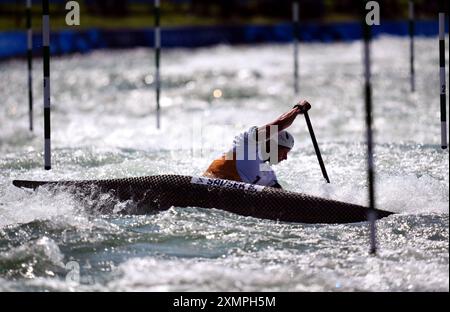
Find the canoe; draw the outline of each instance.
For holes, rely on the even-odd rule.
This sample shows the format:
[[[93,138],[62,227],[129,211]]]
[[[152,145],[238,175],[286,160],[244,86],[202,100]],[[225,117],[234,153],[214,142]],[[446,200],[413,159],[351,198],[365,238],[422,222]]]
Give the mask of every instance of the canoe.
[[[363,222],[367,220],[370,209],[359,205],[313,196],[270,187],[266,187],[228,180],[176,175],[155,175],[150,176],[102,180],[62,181],[36,181],[14,180],[13,184],[18,187],[34,189],[44,186],[54,189],[63,189],[78,195],[81,199],[89,197],[91,202],[96,200],[101,201],[100,194],[108,194],[118,202],[131,201],[134,205],[127,205],[124,211],[119,213],[132,214],[147,214],[169,209],[171,207],[189,207],[214,208],[245,216],[288,222],[333,224]],[[108,201],[109,205],[104,203],[100,209],[101,213],[114,213],[114,204]],[[392,212],[380,210],[372,210],[377,219],[389,216]]]

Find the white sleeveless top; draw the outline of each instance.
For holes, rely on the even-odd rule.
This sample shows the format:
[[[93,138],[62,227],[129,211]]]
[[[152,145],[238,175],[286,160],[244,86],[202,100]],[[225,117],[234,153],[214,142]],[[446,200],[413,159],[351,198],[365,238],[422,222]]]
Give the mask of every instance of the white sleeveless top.
[[[260,159],[258,142],[256,140],[257,127],[255,126],[235,137],[232,150],[236,156],[236,169],[242,181],[248,183],[266,186],[273,186],[278,183],[275,173],[267,162]]]

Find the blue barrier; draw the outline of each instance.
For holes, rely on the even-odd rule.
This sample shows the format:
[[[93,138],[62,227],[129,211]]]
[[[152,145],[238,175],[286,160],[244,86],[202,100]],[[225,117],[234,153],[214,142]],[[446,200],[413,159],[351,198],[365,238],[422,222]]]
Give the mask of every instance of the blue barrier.
[[[25,32],[4,32],[0,34],[0,58],[4,58],[19,55],[25,55],[27,48],[27,40]]]
[[[290,23],[272,25],[219,26],[209,27],[175,27],[162,29],[162,47],[167,48],[183,47],[190,48],[220,44],[234,44],[277,43],[287,43],[293,40],[292,28]],[[97,49],[110,48],[153,47],[154,41],[153,28],[137,30],[108,30],[92,29],[80,31],[74,30],[65,30],[51,33],[51,54],[56,55],[71,53],[85,53]],[[300,41],[309,42],[315,41],[326,42],[359,40],[362,34],[360,24],[356,22],[348,22],[346,23],[316,24],[302,24],[300,30]],[[26,32],[11,31],[13,32],[0,32],[0,59],[26,55]],[[380,25],[373,28],[374,37],[384,34],[403,36],[408,36],[407,21],[396,21],[394,22],[384,22]],[[416,36],[438,36],[438,21],[417,21],[416,26]],[[41,34],[33,34],[33,45],[35,53],[39,56],[42,44]],[[446,23],[446,32],[448,32],[448,23]]]

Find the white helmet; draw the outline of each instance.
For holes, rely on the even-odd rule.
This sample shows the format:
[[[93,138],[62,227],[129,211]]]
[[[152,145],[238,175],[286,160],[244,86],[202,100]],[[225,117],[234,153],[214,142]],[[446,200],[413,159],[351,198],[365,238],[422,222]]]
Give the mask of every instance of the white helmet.
[[[292,149],[294,145],[294,137],[287,131],[283,130],[278,133],[278,145]]]

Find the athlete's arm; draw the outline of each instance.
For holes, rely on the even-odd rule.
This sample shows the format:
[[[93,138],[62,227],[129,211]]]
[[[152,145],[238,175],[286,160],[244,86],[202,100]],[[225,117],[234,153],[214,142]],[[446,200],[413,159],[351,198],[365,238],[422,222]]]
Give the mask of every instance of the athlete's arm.
[[[311,105],[306,100],[302,100],[292,108],[292,109],[278,117],[276,120],[262,127],[258,128],[258,137],[264,138],[262,137],[268,138],[276,133],[270,133],[270,126],[277,126],[279,132],[289,127],[294,121],[298,114],[302,114],[310,109]]]

